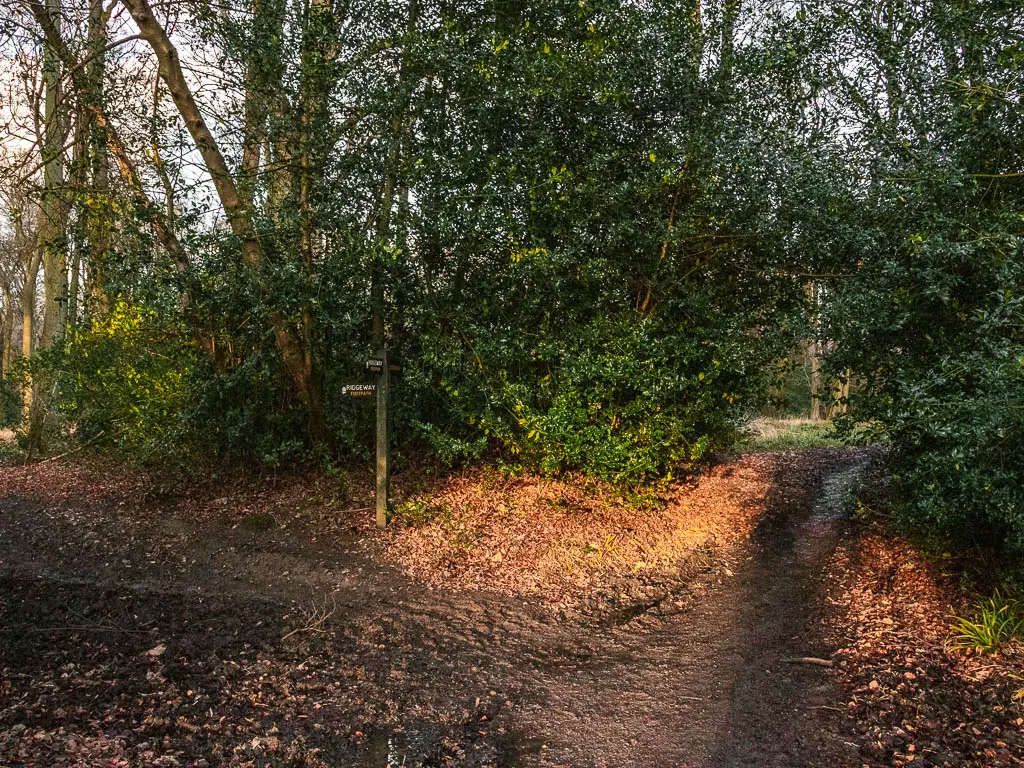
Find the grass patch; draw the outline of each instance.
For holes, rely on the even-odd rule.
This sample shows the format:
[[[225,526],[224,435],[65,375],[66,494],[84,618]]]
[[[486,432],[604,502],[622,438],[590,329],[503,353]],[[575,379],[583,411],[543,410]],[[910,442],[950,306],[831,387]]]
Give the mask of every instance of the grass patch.
[[[1004,643],[1016,637],[1020,637],[1024,628],[1024,619],[1019,601],[1004,597],[998,590],[991,597],[977,604],[971,617],[954,617],[952,628],[954,634],[952,648],[988,653],[996,653]]]
[[[434,505],[429,495],[428,495],[422,498],[408,500],[397,505],[394,511],[394,521],[403,527],[421,528],[429,524],[446,511]]]
[[[845,444],[833,435],[831,422],[825,421],[816,422],[805,419],[787,419],[759,418],[751,421],[744,429],[744,436],[736,443],[736,449],[741,452],[763,452],[793,450],[828,447],[840,447]]]

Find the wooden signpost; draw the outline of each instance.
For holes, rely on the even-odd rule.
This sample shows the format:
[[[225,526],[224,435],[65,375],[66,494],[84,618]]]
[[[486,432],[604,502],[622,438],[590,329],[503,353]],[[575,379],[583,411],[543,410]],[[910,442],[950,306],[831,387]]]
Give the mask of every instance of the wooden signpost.
[[[387,527],[390,515],[389,415],[389,402],[390,374],[386,347],[381,352],[378,360],[367,362],[379,362],[377,397],[376,484],[376,523],[379,528]]]
[[[377,383],[361,383],[344,385],[341,390],[342,396],[364,398],[376,394],[376,521],[378,527],[383,528],[388,524],[390,515],[390,416],[389,412],[390,390],[390,373],[399,371],[400,367],[390,362],[386,348],[379,352],[377,356],[366,361],[366,370],[377,375]]]

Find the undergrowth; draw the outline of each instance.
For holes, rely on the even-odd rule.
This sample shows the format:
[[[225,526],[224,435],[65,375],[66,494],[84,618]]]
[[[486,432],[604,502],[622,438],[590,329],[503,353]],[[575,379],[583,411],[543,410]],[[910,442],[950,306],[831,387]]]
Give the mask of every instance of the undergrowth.
[[[4,435],[0,433],[0,466],[6,466],[20,463],[24,458],[24,451],[12,435],[10,440],[4,439]]]
[[[1024,618],[1019,600],[1006,597],[996,590],[990,598],[980,601],[975,605],[973,614],[969,617],[954,616],[952,627],[954,635],[951,647],[958,649],[971,650],[986,653],[994,653],[999,651],[1003,644],[1014,638],[1020,638],[1024,630]]]
[[[831,422],[823,421],[818,422],[802,419],[776,419],[760,418],[752,421],[744,431],[744,436],[736,445],[737,450],[743,452],[766,452],[827,447],[840,447],[845,444],[834,434]]]

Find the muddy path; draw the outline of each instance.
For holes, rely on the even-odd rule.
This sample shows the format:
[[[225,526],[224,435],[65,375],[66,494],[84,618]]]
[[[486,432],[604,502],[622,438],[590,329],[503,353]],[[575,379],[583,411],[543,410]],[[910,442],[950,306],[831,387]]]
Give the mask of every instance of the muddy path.
[[[686,587],[625,614],[564,617],[534,600],[425,588],[378,561],[356,540],[325,544],[291,532],[195,525],[153,508],[112,508],[100,502],[43,505],[32,498],[4,496],[0,474],[0,765],[331,766],[657,766],[704,767],[857,765],[857,746],[842,740],[838,695],[821,666],[791,662],[795,657],[828,657],[819,627],[826,608],[819,575],[844,526],[847,492],[867,458],[859,452],[823,451],[787,456],[778,464],[769,509],[750,542],[714,555]]]

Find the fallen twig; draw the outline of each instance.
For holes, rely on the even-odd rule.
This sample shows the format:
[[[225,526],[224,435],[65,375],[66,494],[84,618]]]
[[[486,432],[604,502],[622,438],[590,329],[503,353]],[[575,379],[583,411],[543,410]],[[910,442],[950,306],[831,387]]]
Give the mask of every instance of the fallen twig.
[[[56,461],[82,450],[103,436],[104,432],[102,430],[91,439],[90,439],[73,449],[53,457],[41,460],[36,462],[36,466]]]
[[[796,657],[783,659],[784,663],[805,664],[826,667],[833,667],[835,663],[831,660],[814,657]]]
[[[306,612],[306,624],[289,632],[282,637],[282,641],[302,632],[319,633],[324,633],[323,625],[333,616],[336,609],[336,601],[333,593],[329,596],[331,604],[329,610],[327,598],[325,598],[323,604],[319,605],[314,601],[311,605],[310,609]]]

